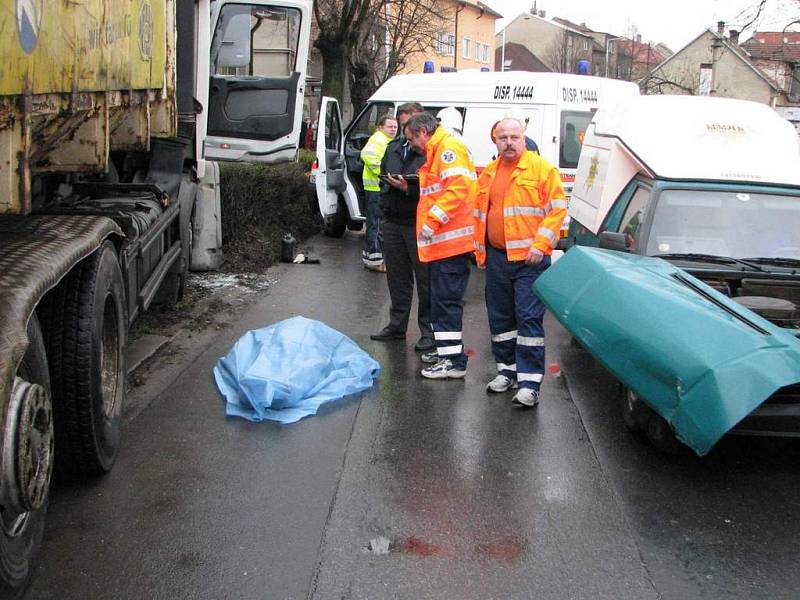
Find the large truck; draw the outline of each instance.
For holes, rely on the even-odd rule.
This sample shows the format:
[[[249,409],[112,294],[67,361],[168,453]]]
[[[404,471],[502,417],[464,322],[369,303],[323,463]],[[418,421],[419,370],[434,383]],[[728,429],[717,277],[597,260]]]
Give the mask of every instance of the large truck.
[[[297,151],[311,22],[311,0],[80,0],[68,3],[43,0],[0,0],[0,215],[0,598],[14,598],[23,594],[42,535],[53,468],[80,475],[98,475],[111,469],[117,455],[126,389],[125,343],[129,325],[153,303],[172,303],[180,296],[189,265],[208,270],[219,264],[219,170],[215,160],[273,162],[292,159]]]

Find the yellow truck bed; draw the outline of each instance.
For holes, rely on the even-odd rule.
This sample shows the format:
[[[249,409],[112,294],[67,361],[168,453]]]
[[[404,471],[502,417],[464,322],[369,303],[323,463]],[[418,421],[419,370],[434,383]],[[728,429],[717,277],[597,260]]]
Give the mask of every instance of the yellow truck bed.
[[[177,124],[175,97],[175,63],[177,36],[175,29],[175,0],[0,0],[0,214],[28,214],[32,208],[30,198],[32,177],[38,172],[102,173],[107,167],[109,152],[115,150],[147,151],[151,138],[175,136]]]
[[[0,95],[34,94],[162,88],[165,76],[167,39],[166,30],[166,0],[73,0],[67,2],[48,0],[0,0]]]

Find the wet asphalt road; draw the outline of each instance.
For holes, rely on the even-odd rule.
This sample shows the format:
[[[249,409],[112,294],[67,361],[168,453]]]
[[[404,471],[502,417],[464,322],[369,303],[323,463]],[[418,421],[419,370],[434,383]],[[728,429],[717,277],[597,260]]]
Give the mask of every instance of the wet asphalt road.
[[[465,311],[465,344],[474,351],[465,381],[427,381],[418,377],[419,364],[410,344],[370,342],[368,335],[384,324],[388,299],[382,276],[362,270],[358,261],[360,237],[342,240],[314,239],[321,265],[280,266],[273,271],[278,282],[251,304],[235,307],[220,316],[229,326],[201,333],[184,331],[174,343],[183,350],[131,396],[131,418],[118,464],[109,476],[86,485],[60,484],[53,493],[40,562],[28,598],[67,599],[217,598],[270,599],[451,599],[572,598],[577,599],[798,598],[800,443],[733,438],[722,442],[707,458],[661,456],[622,426],[615,382],[584,352],[571,346],[565,333],[549,319],[548,361],[562,365],[564,377],[545,379],[542,404],[527,412],[510,406],[510,395],[487,396],[482,385],[493,375],[480,272],[473,271]],[[350,336],[381,363],[383,372],[374,390],[323,409],[319,415],[288,426],[226,419],[210,375],[214,363],[242,333],[296,314],[318,319]],[[377,556],[367,550],[371,538],[388,538],[391,552]]]

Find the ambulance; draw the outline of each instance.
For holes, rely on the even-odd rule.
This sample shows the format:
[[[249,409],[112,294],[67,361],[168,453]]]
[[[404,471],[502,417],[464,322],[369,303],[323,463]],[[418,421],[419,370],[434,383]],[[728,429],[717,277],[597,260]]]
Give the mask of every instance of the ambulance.
[[[323,96],[318,125],[316,158],[311,175],[311,204],[318,208],[324,220],[326,234],[335,237],[341,236],[347,227],[359,230],[365,218],[364,197],[361,176],[363,168],[359,155],[381,115],[395,114],[399,104],[416,100],[433,115],[448,105],[457,108],[463,116],[463,140],[469,149],[478,172],[496,156],[496,147],[490,137],[492,125],[510,113],[527,121],[526,133],[538,146],[542,156],[559,168],[568,194],[574,181],[584,134],[596,110],[639,94],[638,86],[633,83],[589,76],[556,73],[460,71],[451,73],[409,74],[392,77],[380,87],[346,128],[342,127],[340,110],[335,99]]]

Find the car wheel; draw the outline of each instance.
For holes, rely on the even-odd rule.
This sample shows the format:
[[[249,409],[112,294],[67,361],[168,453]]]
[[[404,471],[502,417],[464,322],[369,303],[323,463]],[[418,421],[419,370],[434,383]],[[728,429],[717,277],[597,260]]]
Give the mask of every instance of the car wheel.
[[[626,427],[631,431],[645,431],[652,414],[656,413],[648,406],[630,389],[623,386],[621,395],[622,397],[622,406],[623,420]]]
[[[680,450],[682,443],[678,440],[672,427],[662,416],[653,411],[648,422],[646,433],[653,446],[659,451],[666,454],[675,454]]]

